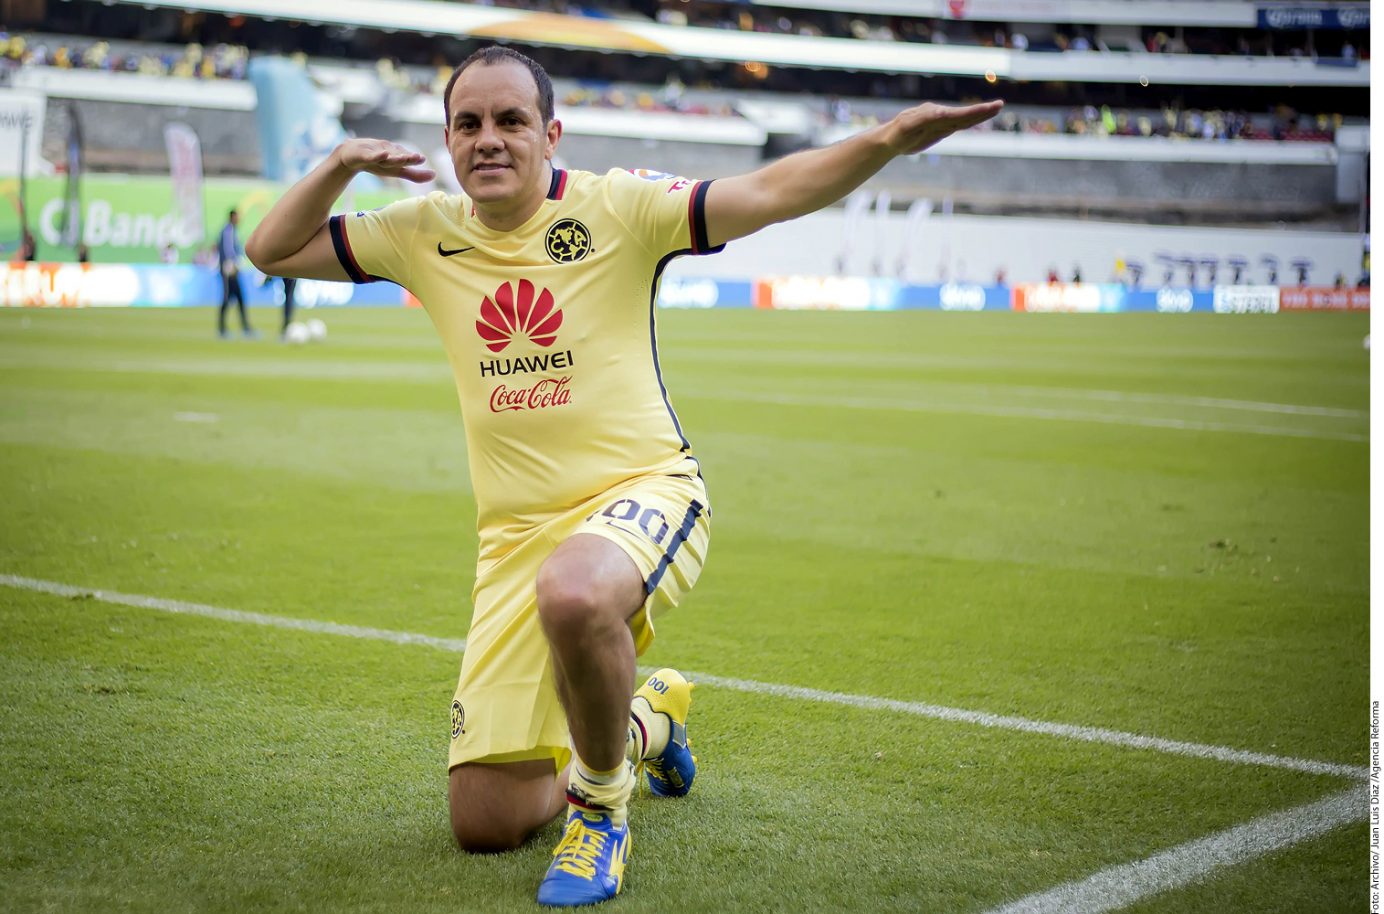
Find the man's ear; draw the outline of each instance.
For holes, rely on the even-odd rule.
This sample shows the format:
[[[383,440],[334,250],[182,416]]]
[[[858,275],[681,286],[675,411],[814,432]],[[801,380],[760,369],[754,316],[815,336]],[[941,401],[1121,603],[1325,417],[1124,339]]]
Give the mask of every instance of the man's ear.
[[[545,152],[545,159],[551,160],[555,154],[556,148],[562,134],[562,126],[560,121],[555,118],[549,122],[547,129],[547,142]]]

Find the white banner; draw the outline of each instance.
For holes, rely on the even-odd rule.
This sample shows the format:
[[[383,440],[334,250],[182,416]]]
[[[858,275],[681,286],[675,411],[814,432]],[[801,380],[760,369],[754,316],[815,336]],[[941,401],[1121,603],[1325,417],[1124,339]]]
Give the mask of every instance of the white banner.
[[[46,98],[42,93],[13,89],[0,89],[0,174],[16,177],[22,160],[29,175],[50,174],[53,169],[41,158],[41,146],[46,108]],[[27,149],[22,148],[27,141]]]
[[[205,225],[203,207],[203,186],[202,161],[199,137],[188,124],[174,122],[165,126],[165,139],[172,181],[175,224],[180,226],[179,236],[185,245],[201,243],[205,236]]]
[[[1280,290],[1278,286],[1218,286],[1214,287],[1213,307],[1216,313],[1278,313],[1280,304]]]
[[[0,264],[0,307],[122,307],[138,303],[140,289],[139,268],[120,264],[96,264],[36,263]]]

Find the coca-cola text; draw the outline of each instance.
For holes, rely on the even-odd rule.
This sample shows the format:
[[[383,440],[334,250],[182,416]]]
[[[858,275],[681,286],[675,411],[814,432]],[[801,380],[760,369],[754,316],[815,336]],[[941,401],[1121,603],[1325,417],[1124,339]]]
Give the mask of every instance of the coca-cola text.
[[[543,379],[527,388],[511,388],[501,384],[493,390],[490,399],[490,407],[493,412],[514,411],[529,409],[539,409],[565,405],[570,402],[571,397],[569,385],[571,378],[569,376],[555,379]]]

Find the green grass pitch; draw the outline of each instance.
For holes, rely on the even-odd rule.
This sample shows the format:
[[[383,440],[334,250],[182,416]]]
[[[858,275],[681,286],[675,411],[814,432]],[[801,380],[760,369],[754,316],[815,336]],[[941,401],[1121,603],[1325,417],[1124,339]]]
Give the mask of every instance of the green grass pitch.
[[[660,314],[664,379],[708,478],[715,514],[709,562],[694,594],[663,622],[645,665],[1111,730],[1351,766],[1365,765],[1368,655],[1368,318],[1357,315],[1241,316],[777,313],[713,311]],[[529,911],[558,827],[515,854],[466,858],[451,846],[445,803],[448,708],[460,656],[439,647],[351,639],[0,586],[0,911]],[[424,314],[404,311],[325,311],[331,337],[322,345],[214,341],[210,311],[0,311],[0,574],[292,618],[464,638],[476,542],[462,430],[446,360]],[[696,692],[691,731],[703,770],[686,801],[635,800],[628,886],[609,911],[983,911],[1349,788],[1351,778],[1207,759],[901,713],[739,691],[707,683]],[[1361,820],[1138,901],[1138,913],[1363,911],[1367,832]]]

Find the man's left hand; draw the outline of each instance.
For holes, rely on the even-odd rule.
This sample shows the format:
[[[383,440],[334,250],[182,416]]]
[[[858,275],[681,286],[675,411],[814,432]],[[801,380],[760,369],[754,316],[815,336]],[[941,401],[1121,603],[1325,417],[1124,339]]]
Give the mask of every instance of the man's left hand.
[[[966,106],[948,106],[931,103],[924,103],[899,113],[887,124],[889,145],[900,155],[919,153],[955,132],[975,126],[996,116],[1004,106],[1003,100],[995,100]]]

